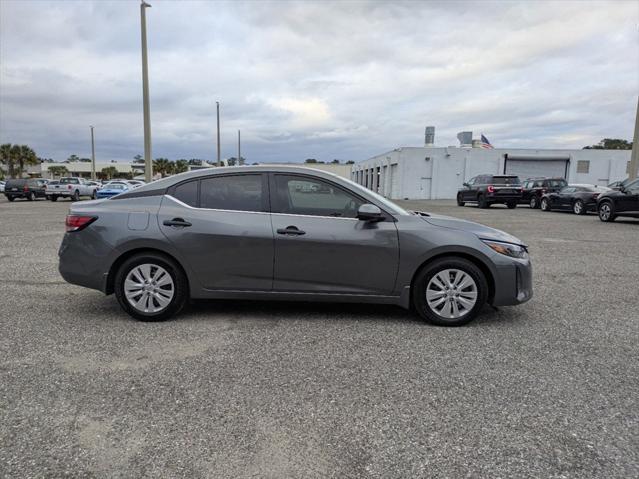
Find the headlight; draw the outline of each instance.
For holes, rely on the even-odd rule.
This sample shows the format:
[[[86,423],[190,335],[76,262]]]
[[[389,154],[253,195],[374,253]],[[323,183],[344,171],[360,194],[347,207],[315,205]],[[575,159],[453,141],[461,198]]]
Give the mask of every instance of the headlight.
[[[501,254],[511,257],[520,259],[524,259],[528,258],[528,255],[526,247],[519,245],[514,244],[495,241],[487,240],[482,240],[483,242],[495,251]]]

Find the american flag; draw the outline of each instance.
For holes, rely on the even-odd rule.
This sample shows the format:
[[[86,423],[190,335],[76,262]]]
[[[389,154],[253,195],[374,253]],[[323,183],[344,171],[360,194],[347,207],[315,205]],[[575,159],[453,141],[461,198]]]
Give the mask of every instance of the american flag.
[[[487,138],[482,134],[481,135],[481,148],[489,149],[493,149],[494,148]]]

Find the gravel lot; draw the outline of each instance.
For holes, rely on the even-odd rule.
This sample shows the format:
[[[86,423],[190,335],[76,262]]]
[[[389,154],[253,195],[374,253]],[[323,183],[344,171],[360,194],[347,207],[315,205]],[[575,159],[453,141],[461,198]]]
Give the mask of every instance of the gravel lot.
[[[121,312],[114,297],[66,284],[57,273],[57,254],[69,201],[7,202],[2,196],[0,210],[0,476],[7,477],[403,477],[527,477],[639,477],[639,221],[630,219],[604,225],[593,214],[586,217],[527,209],[456,207],[452,201],[405,202],[409,207],[471,219],[511,232],[529,243],[535,269],[535,297],[525,306],[486,310],[469,327],[448,329],[426,325],[401,308],[332,304],[203,302],[192,306],[175,321],[157,324],[137,323]]]

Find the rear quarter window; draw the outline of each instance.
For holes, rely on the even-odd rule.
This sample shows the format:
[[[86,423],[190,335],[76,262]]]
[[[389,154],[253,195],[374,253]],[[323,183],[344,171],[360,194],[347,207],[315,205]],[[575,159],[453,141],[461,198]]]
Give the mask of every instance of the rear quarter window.
[[[199,183],[198,179],[193,181],[190,181],[177,185],[172,192],[172,196],[184,203],[190,206],[194,207],[198,207],[198,191]]]

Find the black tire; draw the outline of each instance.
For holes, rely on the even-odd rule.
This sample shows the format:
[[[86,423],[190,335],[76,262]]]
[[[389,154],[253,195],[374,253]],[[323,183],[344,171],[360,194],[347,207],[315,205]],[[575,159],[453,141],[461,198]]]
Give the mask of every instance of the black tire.
[[[508,209],[515,209],[517,206],[517,201],[508,201],[506,204]]]
[[[180,312],[183,308],[189,298],[189,290],[187,278],[182,270],[176,262],[170,258],[158,253],[141,253],[128,258],[119,268],[115,276],[114,287],[116,297],[120,305],[129,315],[138,320],[148,322],[154,322],[167,320]],[[124,287],[125,279],[132,269],[143,264],[150,264],[162,267],[167,271],[173,281],[174,287],[174,295],[169,304],[163,309],[155,313],[139,311],[130,304],[125,296]]]
[[[611,201],[602,201],[597,208],[598,215],[600,220],[604,222],[611,222],[615,220],[616,216],[614,212],[614,207]]]
[[[472,262],[463,258],[453,257],[445,257],[436,260],[422,268],[417,274],[413,283],[412,294],[412,304],[417,313],[426,321],[436,325],[445,326],[461,326],[466,324],[476,318],[487,300],[489,291],[487,279],[481,270]],[[441,316],[431,308],[426,300],[426,290],[431,279],[440,272],[448,269],[457,269],[467,274],[474,280],[477,290],[477,296],[475,305],[462,316],[457,318],[445,318]]]
[[[72,201],[75,202],[79,201],[80,199],[79,191],[77,190],[75,190],[71,198]]]
[[[465,202],[462,200],[462,196],[461,193],[458,193],[457,196],[457,205],[461,207],[465,206]]]
[[[93,192],[91,196],[92,201],[93,200],[97,199],[97,191],[95,190],[93,190]]]
[[[490,205],[483,194],[480,194],[478,197],[478,207],[484,209],[489,207]]]
[[[27,200],[30,201],[34,201],[36,198],[34,192],[29,192],[28,197],[27,195]]]
[[[50,198],[51,201],[53,202],[57,201],[58,197],[57,195],[51,195]]]
[[[15,199],[15,197],[11,196],[7,196],[8,201],[13,202]]]
[[[578,199],[573,205],[573,212],[578,215],[585,215],[586,213],[586,208],[583,202],[583,201]]]
[[[543,198],[542,197],[540,206],[542,211],[546,211],[547,212],[551,211],[550,203],[549,202],[547,198]]]
[[[536,196],[532,196],[529,203],[531,209],[535,209],[539,208],[539,202],[537,197]]]

